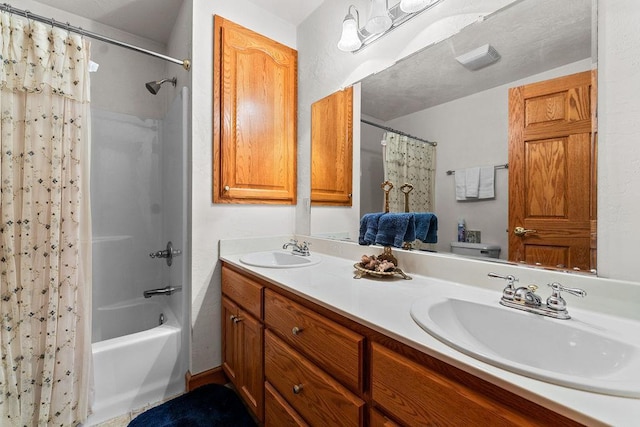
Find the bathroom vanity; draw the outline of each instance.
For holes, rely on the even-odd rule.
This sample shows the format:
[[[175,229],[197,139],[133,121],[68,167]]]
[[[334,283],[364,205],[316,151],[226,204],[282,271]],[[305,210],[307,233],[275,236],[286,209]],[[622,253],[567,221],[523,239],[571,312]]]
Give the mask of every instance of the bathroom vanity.
[[[221,242],[223,307],[238,307],[223,310],[223,350],[225,371],[257,418],[265,425],[407,426],[428,425],[632,425],[640,416],[640,399],[619,397],[582,391],[543,382],[489,365],[455,350],[426,333],[411,319],[410,308],[415,300],[428,294],[430,286],[446,284],[442,279],[412,274],[413,253],[399,257],[404,269],[414,280],[365,278],[353,279],[355,254],[380,250],[341,242],[326,242],[316,239],[311,246],[323,260],[315,265],[296,268],[266,268],[247,265],[240,261],[243,253],[255,251],[256,244],[243,249],[242,244]],[[248,319],[250,334],[233,332]],[[244,361],[229,370],[229,358]],[[496,285],[496,304],[501,290],[499,281]]]

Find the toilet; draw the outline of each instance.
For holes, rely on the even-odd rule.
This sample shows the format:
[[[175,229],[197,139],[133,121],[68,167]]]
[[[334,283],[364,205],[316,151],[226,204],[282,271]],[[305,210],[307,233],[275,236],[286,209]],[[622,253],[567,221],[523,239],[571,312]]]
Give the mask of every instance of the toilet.
[[[455,254],[463,255],[467,256],[480,257],[499,258],[499,256],[501,249],[499,245],[483,243],[452,242],[451,243],[451,252]]]

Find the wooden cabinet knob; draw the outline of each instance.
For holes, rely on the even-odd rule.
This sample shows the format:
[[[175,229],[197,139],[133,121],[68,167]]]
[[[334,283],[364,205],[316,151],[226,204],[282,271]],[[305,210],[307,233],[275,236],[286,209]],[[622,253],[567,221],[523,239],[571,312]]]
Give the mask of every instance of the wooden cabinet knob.
[[[224,191],[229,191],[230,189],[231,188],[227,185],[225,186],[224,187]]]
[[[302,384],[298,384],[293,386],[293,393],[295,394],[299,394],[301,393],[303,389],[303,385]]]
[[[303,329],[296,326],[292,328],[292,334],[295,335],[299,335],[302,331]]]

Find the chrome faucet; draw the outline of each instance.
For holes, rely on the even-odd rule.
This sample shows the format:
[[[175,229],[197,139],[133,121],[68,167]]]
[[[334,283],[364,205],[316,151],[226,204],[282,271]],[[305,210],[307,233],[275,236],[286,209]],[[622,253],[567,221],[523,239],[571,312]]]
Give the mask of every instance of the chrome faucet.
[[[147,290],[143,291],[143,294],[144,298],[151,298],[152,296],[159,295],[166,295],[168,296],[182,290],[182,286],[175,287],[167,286],[164,288],[160,288]]]
[[[304,241],[301,245],[297,240],[293,239],[288,243],[283,244],[283,249],[286,249],[291,246],[293,247],[292,252],[294,254],[304,256],[310,256],[309,246],[311,243]]]
[[[535,285],[515,288],[514,283],[518,281],[514,276],[510,275],[505,276],[494,273],[489,273],[488,276],[494,278],[499,278],[507,280],[507,285],[503,290],[503,294],[500,303],[504,306],[559,319],[571,319],[566,308],[566,301],[561,297],[561,292],[567,292],[573,295],[582,297],[586,296],[586,291],[578,288],[568,288],[556,282],[547,285],[552,288],[552,294],[547,298],[546,303],[542,303],[541,297],[535,293],[539,287]]]

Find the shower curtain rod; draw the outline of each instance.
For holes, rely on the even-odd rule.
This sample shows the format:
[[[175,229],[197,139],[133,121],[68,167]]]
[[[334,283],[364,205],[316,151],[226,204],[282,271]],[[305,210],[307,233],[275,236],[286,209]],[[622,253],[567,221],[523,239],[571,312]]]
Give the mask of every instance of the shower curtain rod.
[[[382,129],[387,131],[396,133],[400,135],[409,137],[425,143],[429,144],[433,146],[437,146],[437,142],[433,141],[429,141],[418,137],[416,137],[404,132],[396,130],[392,128],[380,125],[370,121],[363,119],[359,120],[363,123]]]
[[[11,14],[22,15],[26,18],[41,22],[53,26],[101,41],[149,55],[177,64],[182,65],[185,70],[190,70],[190,61],[187,59],[181,60],[133,45],[117,40],[95,33],[85,30],[80,27],[71,26],[68,22],[64,23],[56,21],[52,18],[48,18],[32,13],[27,10],[18,9],[13,7],[7,3],[0,4],[0,9]]]

